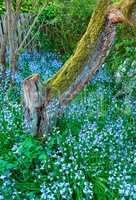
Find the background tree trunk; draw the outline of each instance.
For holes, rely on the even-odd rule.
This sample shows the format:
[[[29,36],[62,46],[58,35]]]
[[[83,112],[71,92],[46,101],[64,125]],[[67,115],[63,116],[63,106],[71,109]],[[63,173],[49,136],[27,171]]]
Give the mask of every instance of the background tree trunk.
[[[7,20],[7,16],[5,14],[4,20],[5,24],[4,22],[5,26],[3,28],[3,36],[1,35],[2,38],[1,39],[0,43],[1,47],[0,54],[1,71],[2,74],[0,82],[3,82],[4,78],[5,80],[6,74],[6,53],[7,39],[8,39],[7,34],[7,22],[6,24]]]
[[[17,70],[17,64],[20,53],[22,50],[22,48],[24,48],[28,46],[35,38],[36,33],[31,39],[31,41],[28,41],[29,37],[32,32],[32,31],[35,26],[36,22],[37,22],[39,17],[45,8],[48,4],[48,0],[47,2],[42,4],[32,23],[33,24],[26,23],[28,27],[30,25],[29,30],[28,28],[27,32],[22,40],[23,41],[19,41],[18,38],[21,34],[20,32],[18,37],[18,34],[17,36],[18,21],[20,14],[22,2],[23,3],[25,2],[21,0],[17,0],[16,3],[16,7],[14,10],[12,0],[5,0],[5,6],[7,14],[7,24],[8,40],[9,56],[10,74],[10,79],[12,84],[14,82],[15,72],[16,68]],[[27,27],[25,26],[22,28],[24,29]],[[21,43],[17,44],[17,42],[18,41]],[[35,3],[33,2],[34,5],[36,2],[35,0]],[[29,13],[28,14],[29,16]],[[19,32],[19,29],[18,30]],[[22,30],[21,31],[22,33]]]
[[[103,63],[109,52],[112,46],[115,36],[115,23],[125,22],[130,24],[128,18],[125,17],[130,16],[134,5],[135,7],[136,1],[134,0],[130,1],[126,0],[117,5],[110,5],[109,0],[100,0],[92,17],[85,33],[79,42],[76,50],[73,56],[70,57],[63,66],[56,74],[53,78],[46,82],[42,83],[41,82],[38,75],[33,75],[24,80],[23,89],[24,87],[24,99],[26,110],[26,122],[30,129],[30,132],[35,135],[40,136],[44,133],[49,131],[52,126],[54,119],[59,117],[63,112],[64,108],[73,97],[78,94],[87,82],[92,79],[93,76]]]
[[[7,18],[8,30],[8,34],[9,50],[9,58],[10,62],[9,60],[10,68],[10,78],[12,84],[14,81],[15,72],[16,62],[15,47],[15,22],[14,17],[12,4],[12,0],[5,0],[6,9],[7,13]]]
[[[1,80],[2,81],[5,79],[6,75],[6,43],[7,39],[6,35],[4,35],[3,40],[1,42],[1,52],[0,56],[1,64],[1,71],[2,75]]]

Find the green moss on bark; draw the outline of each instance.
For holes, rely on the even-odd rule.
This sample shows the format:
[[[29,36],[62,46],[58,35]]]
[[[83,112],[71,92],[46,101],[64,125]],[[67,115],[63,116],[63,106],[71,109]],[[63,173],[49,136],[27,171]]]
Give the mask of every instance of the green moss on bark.
[[[126,17],[129,17],[131,15],[131,11],[134,5],[135,3],[136,5],[136,0],[124,0],[126,1],[122,1],[121,4],[121,9],[123,13]]]
[[[71,56],[63,66],[56,74],[54,77],[44,84],[44,89],[45,87],[48,94],[49,99],[61,94],[69,88],[71,84],[75,81],[77,77],[82,71],[90,55],[94,50],[98,39],[101,32],[102,32],[106,17],[108,8],[110,3],[109,2],[111,1],[107,0],[100,0],[92,17],[85,33],[81,39],[78,44],[75,52],[73,56]]]
[[[116,3],[116,7],[122,11],[123,15],[127,18],[131,18],[131,12],[134,7],[136,4],[136,0],[121,0],[117,5]]]

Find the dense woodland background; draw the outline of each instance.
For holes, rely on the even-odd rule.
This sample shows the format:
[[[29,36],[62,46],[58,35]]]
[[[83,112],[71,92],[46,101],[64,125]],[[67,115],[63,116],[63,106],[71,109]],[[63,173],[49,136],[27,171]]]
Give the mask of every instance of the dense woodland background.
[[[45,199],[50,200],[87,200],[91,199],[106,200],[132,200],[136,199],[135,158],[136,153],[135,148],[136,118],[136,28],[127,24],[118,24],[116,37],[112,48],[103,65],[94,77],[76,97],[71,102],[65,110],[63,116],[52,124],[52,133],[39,139],[32,137],[27,126],[25,128],[24,117],[23,88],[22,88],[23,80],[32,74],[39,73],[42,80],[46,80],[54,75],[67,59],[75,50],[78,41],[80,40],[86,29],[93,11],[96,6],[97,0],[54,0],[49,2],[39,15],[36,22],[32,28],[31,33],[27,39],[26,45],[34,35],[34,38],[27,48],[22,47],[17,59],[14,84],[11,84],[10,75],[9,49],[7,44],[6,50],[5,75],[2,75],[2,63],[0,70],[0,177],[0,200],[7,200],[13,199],[18,200],[22,199],[33,200]],[[32,21],[23,27],[22,40],[31,26],[34,18],[38,15],[39,11],[43,6],[44,2],[39,0],[35,1],[29,0],[22,3],[20,15],[24,17],[28,15],[32,17]],[[5,14],[5,6],[4,1],[0,1],[0,26],[1,28],[2,19]],[[13,1],[13,7],[16,8],[17,1]]]

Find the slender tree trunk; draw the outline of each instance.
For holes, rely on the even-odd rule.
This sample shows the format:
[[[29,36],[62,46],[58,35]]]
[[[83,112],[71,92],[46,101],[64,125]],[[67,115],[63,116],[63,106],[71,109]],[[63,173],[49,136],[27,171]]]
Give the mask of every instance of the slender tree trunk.
[[[1,35],[1,47],[0,56],[1,70],[2,74],[0,82],[1,81],[2,83],[4,79],[5,81],[6,73],[6,54],[7,40],[8,39],[7,32],[7,17],[5,14],[4,22],[3,27],[4,25],[3,30],[3,35]]]
[[[6,74],[6,38],[7,37],[3,36],[3,40],[1,42],[1,53],[0,57],[1,63],[1,69],[2,75],[1,79],[3,79],[1,81],[5,80]]]
[[[23,89],[24,87],[24,99],[26,110],[26,116],[25,120],[30,129],[30,132],[35,135],[40,136],[44,133],[49,131],[54,123],[54,119],[58,117],[62,114],[65,107],[74,96],[78,94],[87,82],[92,79],[97,70],[101,67],[111,48],[114,41],[116,31],[115,26],[116,23],[125,22],[131,24],[129,21],[128,16],[131,18],[132,14],[136,12],[135,8],[136,0],[127,0],[121,1],[121,3],[117,5],[110,5],[109,0],[100,0],[92,17],[85,33],[79,42],[77,48],[75,52],[66,62],[63,66],[56,74],[53,78],[48,81],[43,83],[41,82],[38,74],[31,76],[24,80]]]
[[[15,71],[17,68],[17,63],[19,55],[23,47],[27,46],[27,40],[29,37],[38,19],[38,18],[42,12],[48,4],[48,2],[43,4],[30,27],[27,33],[19,45],[17,43],[18,39],[17,32],[16,33],[18,26],[18,21],[20,13],[21,6],[23,2],[22,0],[17,0],[16,3],[16,8],[15,10],[13,9],[12,0],[5,0],[5,3],[7,15],[8,33],[9,52],[9,56],[10,72],[10,79],[12,84],[14,81],[15,75]],[[30,42],[29,40],[28,43]]]
[[[15,28],[14,17],[13,13],[12,0],[5,0],[6,9],[7,13],[7,18],[8,30],[8,34],[9,50],[9,56],[10,62],[9,60],[10,68],[10,78],[12,84],[14,82],[15,70],[16,62],[15,47]]]

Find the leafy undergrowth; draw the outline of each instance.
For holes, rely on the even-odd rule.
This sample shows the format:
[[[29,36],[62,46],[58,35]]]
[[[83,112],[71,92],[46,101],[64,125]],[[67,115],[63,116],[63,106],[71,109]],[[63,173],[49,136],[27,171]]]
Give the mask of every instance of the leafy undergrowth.
[[[23,91],[20,88],[20,84],[25,77],[36,72],[40,73],[42,79],[48,79],[61,65],[61,63],[56,55],[49,53],[40,54],[36,52],[29,54],[26,52],[21,57],[19,62],[20,70],[16,75],[16,86],[13,88],[8,88],[8,79],[6,79],[4,90],[0,89],[0,176],[0,199],[7,200],[15,199],[16,200],[22,199],[33,200],[59,200],[63,199],[70,200],[87,200],[91,199],[106,200],[119,199],[123,200],[127,199],[132,200],[136,198],[135,167],[136,162],[135,157],[136,153],[135,149],[136,117],[136,104],[134,88],[135,81],[134,77],[123,84],[127,86],[127,93],[119,92],[122,88],[122,82],[121,75],[126,78],[131,74],[134,64],[132,59],[124,61],[117,72],[113,75],[109,69],[109,64],[105,64],[97,74],[93,81],[87,85],[84,89],[71,103],[67,108],[61,120],[56,123],[53,133],[46,139],[38,140],[25,133],[23,123],[23,108],[21,96]],[[128,64],[132,67],[127,68]]]

